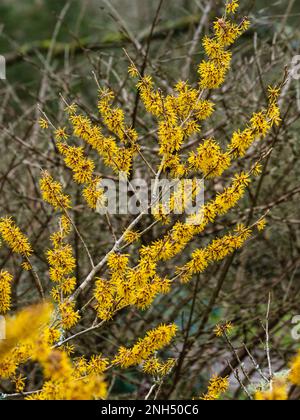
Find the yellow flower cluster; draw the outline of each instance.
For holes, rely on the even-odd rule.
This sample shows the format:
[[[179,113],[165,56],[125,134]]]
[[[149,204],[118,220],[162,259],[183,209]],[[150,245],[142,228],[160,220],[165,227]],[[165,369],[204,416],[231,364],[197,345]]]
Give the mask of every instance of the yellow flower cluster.
[[[46,341],[38,342],[32,358],[39,362],[42,367],[45,381],[41,391],[27,398],[30,400],[86,400],[98,398],[105,398],[106,394],[106,386],[102,374],[107,365],[107,361],[99,356],[94,356],[88,363],[87,361],[79,363],[76,359],[73,364],[66,351],[62,350],[52,349]],[[83,370],[83,363],[85,368]]]
[[[11,379],[15,386],[16,392],[19,393],[23,393],[26,384],[25,381],[27,379],[20,374],[16,374]]]
[[[63,188],[60,182],[54,180],[51,176],[47,171],[43,171],[42,176],[40,180],[40,187],[42,194],[43,200],[51,205],[56,209],[60,209],[61,210],[66,209],[71,207],[70,198],[69,196],[63,193]]]
[[[53,281],[58,282],[62,282],[67,274],[70,274],[73,270],[75,266],[75,261],[73,256],[72,249],[70,245],[62,245],[52,250],[47,251],[47,255],[48,261],[51,267],[50,272],[50,277]]]
[[[279,88],[269,87],[269,109],[253,114],[249,126],[243,131],[234,132],[226,153],[222,152],[220,146],[212,139],[208,139],[198,148],[197,153],[192,153],[188,159],[189,167],[182,163],[178,154],[185,139],[191,135],[200,131],[199,121],[206,119],[212,114],[214,103],[201,99],[201,91],[190,87],[186,82],[180,81],[175,87],[176,95],[168,95],[164,97],[162,93],[154,90],[151,76],[146,75],[138,82],[137,86],[147,111],[151,113],[159,119],[159,125],[158,129],[160,148],[160,152],[164,157],[163,170],[169,170],[172,176],[179,177],[183,176],[189,171],[200,170],[208,177],[220,176],[231,165],[231,156],[240,157],[244,155],[256,138],[264,137],[270,130],[272,126],[280,123],[280,112],[277,101],[280,92]],[[239,26],[223,19],[218,19],[215,23],[215,38],[205,37],[203,41],[204,49],[210,60],[201,62],[199,69],[201,77],[200,87],[209,89],[219,87],[224,81],[225,75],[230,65],[231,53],[226,51],[226,47],[232,44],[249,26],[249,22],[245,18]],[[228,4],[228,11],[234,13],[239,5],[234,1]],[[134,72],[134,77],[139,73]]]
[[[226,334],[226,335],[230,335],[234,327],[233,326],[231,322],[227,322],[224,324],[219,324],[215,326],[214,332],[217,337],[221,337]]]
[[[60,379],[50,380],[45,382],[41,391],[26,398],[26,400],[82,400],[105,399],[107,392],[107,386],[101,375],[87,375],[86,377],[80,378],[76,375],[76,371],[74,368],[69,370],[65,366],[59,367],[58,365],[57,371],[60,375]],[[51,357],[50,361],[51,363],[55,361]]]
[[[1,270],[0,273],[0,314],[4,314],[5,313],[10,309],[11,305],[11,283],[13,279],[12,275],[6,271]]]
[[[111,277],[109,281],[104,279],[97,279],[94,294],[97,302],[96,306],[97,312],[99,318],[105,320],[112,318],[115,312],[127,306],[135,306],[141,309],[144,309],[150,306],[156,296],[161,293],[168,293],[170,290],[170,281],[162,278],[156,275],[151,278],[151,272],[146,276],[141,270],[128,267],[129,255],[112,253],[109,257],[108,261]]]
[[[82,115],[75,114],[70,117],[70,121],[73,126],[73,131],[74,135],[80,138],[90,145],[104,159],[104,163],[111,168],[117,173],[122,172],[129,173],[131,168],[133,156],[136,154],[136,144],[132,145],[129,147],[119,147],[113,137],[105,137],[102,132],[100,127],[92,124],[89,118]],[[135,137],[133,131],[130,131],[128,135]]]
[[[114,134],[119,138],[121,142],[128,146],[132,148],[132,151],[136,150],[137,146],[138,135],[135,129],[128,126],[125,122],[125,118],[124,111],[118,107],[113,108],[111,104],[115,98],[114,93],[109,90],[100,90],[100,98],[98,102],[98,108],[101,115],[104,123],[110,132]]]
[[[75,286],[75,282],[76,282],[74,278],[67,278],[73,271],[76,265],[73,255],[72,247],[64,241],[64,240],[70,231],[70,223],[66,216],[62,216],[60,220],[60,229],[51,236],[51,240],[53,245],[53,249],[47,251],[47,259],[50,266],[50,279],[54,282],[59,284],[59,288],[64,294],[69,294],[73,291],[73,287],[69,290],[67,290],[70,285]]]
[[[289,375],[289,379],[291,383],[300,387],[300,351],[299,351],[297,356],[292,360],[290,373]]]
[[[211,178],[222,175],[225,170],[229,168],[231,162],[229,153],[223,153],[220,146],[216,142],[214,139],[207,139],[197,148],[197,153],[193,152],[190,155],[188,161],[190,165],[190,170],[201,171],[207,178]]]
[[[194,201],[203,188],[203,184],[198,182],[200,181],[195,178],[188,180],[177,180],[175,185],[174,191],[171,195],[170,199],[165,203],[160,203],[155,205],[151,207],[151,212],[155,220],[159,221],[163,224],[167,225],[171,222],[170,214],[183,214],[185,211]]]
[[[61,337],[61,331],[58,329],[54,327],[46,327],[43,331],[42,338],[43,336],[43,341],[47,343],[48,345],[52,346],[58,342],[60,342],[59,341]]]
[[[89,158],[84,155],[84,150],[82,147],[70,146],[65,142],[69,137],[66,132],[66,128],[58,128],[55,132],[55,138],[57,141],[57,150],[63,155],[66,166],[73,171],[73,178],[76,183],[85,185],[82,194],[87,203],[90,208],[95,209],[99,200],[103,199],[103,190],[100,185],[101,181],[100,177],[94,175],[95,164],[92,159]],[[65,109],[73,126],[75,135],[81,137],[99,151],[101,149],[100,144],[102,139],[100,129],[93,127],[89,119],[86,117],[76,114],[77,108],[75,104],[71,104]],[[51,201],[50,204],[54,205],[55,201],[55,194],[52,200],[50,196]],[[47,190],[44,199],[49,202],[47,199]],[[56,204],[55,208],[60,208]],[[55,184],[51,187],[55,188]],[[59,192],[57,198],[59,198]]]
[[[66,128],[64,127],[58,127],[60,128],[56,129],[54,135],[56,140],[58,141],[62,140],[66,140],[69,136],[66,132]]]
[[[70,329],[77,323],[80,318],[78,313],[74,308],[74,303],[67,300],[67,298],[74,290],[76,286],[76,278],[72,276],[76,263],[71,245],[68,244],[64,241],[70,232],[71,228],[70,222],[66,216],[62,216],[59,221],[59,230],[51,236],[51,241],[53,245],[53,249],[48,250],[46,254],[50,269],[49,271],[50,279],[58,285],[52,289],[51,294],[54,300],[59,303],[58,307],[61,320],[61,326],[65,329]]]
[[[85,184],[91,181],[93,176],[93,172],[95,167],[94,163],[91,159],[84,157],[84,149],[81,147],[70,146],[60,141],[57,145],[59,152],[63,155],[66,166],[70,168],[73,172],[73,178],[76,183],[81,184]]]
[[[108,259],[111,276],[111,280],[98,279],[94,295],[97,301],[96,307],[99,319],[111,319],[115,312],[126,306],[132,305],[142,309],[148,308],[159,293],[169,293],[172,281],[159,277],[156,272],[158,262],[168,260],[180,253],[197,234],[203,231],[207,224],[214,221],[218,214],[226,214],[228,210],[235,206],[244,193],[246,188],[250,181],[249,174],[243,172],[233,177],[232,186],[225,189],[223,193],[218,194],[216,198],[202,207],[198,214],[190,216],[186,223],[177,222],[165,237],[147,246],[143,246],[140,250],[140,257],[138,265],[134,268],[129,267],[129,256],[122,254],[111,254]],[[241,247],[252,233],[251,229],[238,224],[235,233],[215,240],[208,247],[195,251],[190,262],[184,266],[177,268],[177,274],[183,282],[188,282],[194,274],[204,271],[211,262],[220,260]]]
[[[278,104],[278,98],[280,94],[280,88],[269,86],[268,90],[269,92],[269,102],[267,110],[263,110],[257,113],[254,113],[247,127],[242,131],[239,130],[233,133],[230,144],[228,146],[228,153],[234,157],[243,157],[254,142],[257,139],[265,137],[270,131],[273,126],[277,126],[281,123],[280,114],[280,110]]]
[[[143,279],[138,271],[130,269],[123,278],[116,279],[116,274],[114,282],[101,279],[98,279],[96,283],[95,296],[97,303],[96,307],[99,319],[110,319],[114,314],[117,311],[124,307],[129,305],[136,306],[140,309],[144,309],[150,306],[156,296],[161,293],[168,293],[170,289],[170,282],[157,276],[150,281]]]
[[[13,277],[9,272],[1,270],[0,273],[0,314],[4,314],[5,313],[10,309],[11,305],[11,283],[13,279]]]
[[[110,282],[103,280],[98,283],[98,289],[96,288],[97,298],[101,297],[101,310],[113,307],[114,303],[120,301],[122,307],[129,305],[134,305],[142,309],[148,307],[159,293],[168,293],[170,289],[170,280],[160,278],[156,273],[157,262],[171,259],[183,250],[195,235],[202,232],[207,224],[214,221],[218,214],[226,214],[239,200],[244,194],[246,188],[250,181],[249,175],[243,172],[234,177],[231,186],[225,189],[223,193],[218,194],[215,200],[208,203],[195,215],[190,216],[186,223],[177,222],[171,230],[162,238],[147,246],[143,246],[140,251],[140,259],[138,265],[134,268],[128,268],[128,256],[114,256],[114,258],[127,259],[121,267],[115,262],[115,269]],[[185,266],[177,270],[183,282],[190,280],[193,274],[203,271],[211,261],[218,261],[242,246],[252,232],[241,224],[237,227],[236,234],[227,236],[216,240],[206,249],[195,251],[192,261]],[[106,292],[103,292],[104,284]],[[109,315],[112,316],[113,310]]]
[[[177,268],[177,273],[180,274],[181,281],[185,283],[191,279],[193,275],[204,271],[210,263],[224,259],[227,256],[231,254],[236,250],[242,247],[245,242],[250,236],[252,232],[251,230],[243,225],[239,225],[236,230],[236,233],[224,236],[224,237],[213,240],[213,242],[205,248],[194,251],[191,259],[185,266]]]
[[[238,0],[230,0],[227,5],[226,8],[226,12],[229,13],[234,13],[232,14],[236,13],[236,12],[239,7],[239,5]]]
[[[30,400],[85,400],[99,398],[105,398],[107,390],[103,375],[108,365],[108,360],[99,355],[93,356],[89,361],[85,361],[83,370],[83,362],[79,365],[78,361],[72,362],[66,351],[53,349],[52,345],[59,337],[59,331],[53,328],[48,328],[53,309],[50,305],[44,304],[31,307],[21,311],[16,317],[7,318],[7,339],[0,342],[0,378],[9,379],[15,384],[17,392],[24,392],[25,379],[16,373],[18,367],[29,360],[40,363],[45,381],[41,391],[26,398]]]
[[[170,283],[167,279],[162,279],[158,276],[148,280],[149,276],[144,276],[138,270],[128,267],[129,256],[124,254],[111,254],[108,260],[108,264],[110,269],[111,277],[110,281],[103,279],[97,279],[94,293],[97,303],[96,307],[99,318],[106,320],[112,318],[115,312],[129,305],[134,305],[143,310],[150,305],[155,297],[160,293],[168,293],[170,289]]]
[[[47,120],[44,118],[40,118],[38,122],[39,122],[39,126],[43,129],[47,129],[49,128],[49,124]]]
[[[231,186],[226,188],[223,193],[219,193],[215,199],[202,206],[197,213],[188,217],[186,223],[180,222],[175,223],[174,227],[161,239],[156,241],[148,246],[142,247],[141,251],[140,268],[144,267],[144,274],[149,277],[155,273],[155,267],[158,261],[165,261],[172,258],[182,251],[195,235],[201,233],[208,224],[215,221],[217,216],[226,214],[232,208],[233,208],[244,194],[246,188],[250,182],[249,174],[243,172],[234,176]]]
[[[76,183],[85,185],[82,194],[88,205],[91,209],[96,209],[97,203],[103,199],[104,192],[101,186],[101,177],[94,175],[95,165],[93,160],[85,156],[83,147],[69,146],[66,142],[62,141],[68,138],[64,136],[56,136],[57,141],[57,149],[64,157],[64,161],[67,167],[71,169],[73,173],[73,178]],[[86,117],[76,114],[76,106],[73,104],[66,108],[70,121],[73,125],[74,135],[83,139],[99,152],[107,149],[108,157],[108,161],[110,161],[110,154],[113,153],[113,149],[109,139],[107,141],[108,144],[105,146],[106,139],[104,139],[99,128],[92,125],[91,121]],[[118,151],[116,151],[116,155],[118,155]]]
[[[109,365],[109,361],[107,358],[103,358],[101,354],[97,355],[93,355],[90,359],[91,360],[87,360],[84,356],[77,359],[75,359],[75,363],[74,363],[76,367],[80,372],[80,376],[85,376],[89,374],[95,374],[100,375],[104,373],[108,367]]]
[[[189,171],[201,171],[207,179],[222,175],[224,171],[230,167],[232,158],[243,157],[257,138],[265,137],[273,126],[280,124],[280,110],[277,101],[280,89],[269,87],[269,105],[267,110],[253,114],[249,124],[245,130],[238,130],[233,133],[230,143],[227,148],[227,152],[223,152],[220,146],[215,140],[210,138],[203,141],[203,143],[198,147],[197,152],[191,152],[188,160],[189,166]],[[273,93],[277,91],[277,96]]]
[[[144,372],[153,376],[162,377],[166,376],[169,374],[176,364],[176,359],[169,359],[165,362],[160,361],[157,357],[149,357],[143,364],[143,368],[142,366],[143,372]]]
[[[185,139],[192,135],[200,131],[200,127],[199,122],[210,117],[213,112],[214,104],[208,100],[201,100],[199,96],[200,94],[199,90],[193,88],[183,81],[180,81],[174,88],[175,93],[164,97],[161,92],[154,91],[152,77],[147,75],[138,81],[137,85],[146,110],[158,118],[158,138],[160,146],[160,154],[164,156],[165,161],[163,169],[170,169],[177,176],[183,176],[187,170],[179,163],[180,159],[178,155]]]
[[[96,281],[96,287],[94,292],[94,296],[97,302],[96,307],[98,317],[103,320],[108,320],[112,318],[116,310],[120,308],[120,303],[116,303],[115,294],[116,290],[113,284],[109,281],[102,279],[98,278]]]
[[[87,185],[83,190],[82,194],[88,205],[91,209],[96,209],[99,204],[100,207],[105,203],[106,199],[103,188],[101,186],[101,178],[98,176],[94,176],[88,183]]]
[[[209,381],[208,389],[207,393],[200,398],[203,400],[215,400],[219,399],[221,395],[225,393],[228,389],[229,385],[229,382],[228,377],[219,377],[215,375]]]
[[[20,254],[25,257],[29,257],[33,251],[31,245],[26,237],[16,225],[10,217],[6,217],[4,218],[0,218],[0,233],[3,239],[11,250],[15,253]]]
[[[224,18],[216,19],[214,26],[215,35],[213,38],[205,37],[203,41],[203,45],[208,59],[201,62],[199,67],[200,81],[200,87],[203,89],[215,89],[221,86],[224,82],[226,74],[230,66],[232,56],[231,52],[227,51],[226,48],[233,44],[238,37],[242,35],[243,32],[248,29],[250,23],[246,20],[243,20],[239,25]]]
[[[147,75],[141,78],[137,84],[138,89],[146,110],[154,116],[159,117],[162,115],[164,110],[162,92],[154,90],[154,84],[151,75]],[[137,74],[133,74],[133,78],[137,76]]]
[[[277,378],[273,380],[272,381],[272,386],[270,389],[264,390],[258,390],[256,391],[254,396],[255,400],[262,401],[262,400],[269,401],[281,401],[288,400],[288,389],[287,382],[285,378]]]
[[[116,356],[112,363],[115,365],[119,365],[124,368],[140,364],[142,361],[146,361],[152,354],[161,349],[169,344],[175,335],[178,327],[174,324],[170,325],[162,325],[152,330],[148,331],[145,337],[137,342],[133,347],[128,349],[124,347],[120,347]]]
[[[136,231],[127,230],[124,234],[124,239],[127,244],[131,244],[139,240],[140,236],[140,233]]]
[[[27,308],[23,310],[15,316],[6,318],[6,339],[1,341],[0,342],[0,378],[8,379],[13,378],[19,365],[25,362],[32,354],[34,348],[34,344],[38,339],[41,328],[49,322],[51,314],[52,308],[48,303]]]
[[[88,205],[91,209],[96,209],[97,203],[103,199],[104,192],[100,185],[101,185],[101,179],[99,176],[95,176],[94,173],[95,165],[92,159],[85,157],[84,153],[84,149],[82,147],[70,146],[60,141],[57,145],[58,150],[64,157],[65,165],[73,171],[73,178],[76,183],[85,185],[82,194]]]

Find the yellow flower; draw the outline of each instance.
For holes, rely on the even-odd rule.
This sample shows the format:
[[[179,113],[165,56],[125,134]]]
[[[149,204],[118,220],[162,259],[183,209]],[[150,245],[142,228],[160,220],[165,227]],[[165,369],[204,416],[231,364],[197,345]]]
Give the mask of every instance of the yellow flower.
[[[143,364],[143,371],[148,374],[153,375],[153,376],[158,374],[159,370],[160,370],[161,364],[158,358],[154,357],[149,357]]]
[[[0,314],[4,314],[5,313],[10,309],[11,305],[11,283],[13,279],[12,275],[6,271],[1,270],[0,273]]]
[[[42,129],[47,129],[49,126],[49,124],[47,120],[43,118],[40,118],[39,120],[39,124]]]
[[[35,341],[39,336],[41,327],[45,327],[49,321],[53,310],[52,306],[47,303],[27,307],[14,316],[6,318],[6,339],[1,341],[0,342],[0,364],[7,355],[11,357],[13,356],[12,351],[18,359],[28,358],[27,352],[27,348],[23,347],[13,350],[18,345],[26,344],[31,341]]]
[[[255,134],[259,136],[265,136],[269,131],[271,127],[266,115],[265,112],[260,112],[258,113],[254,113],[250,121],[250,122]]]
[[[51,346],[58,342],[60,338],[61,334],[59,330],[55,328],[51,327],[44,329],[44,338],[47,343]]]
[[[26,237],[16,225],[10,217],[6,217],[4,218],[0,218],[0,233],[3,239],[7,244],[12,251],[18,254],[20,254],[28,258],[33,252],[31,245]]]
[[[171,154],[175,152],[180,150],[184,139],[184,134],[183,130],[181,126],[176,124],[172,124],[169,120],[164,120],[159,123],[159,127],[158,131],[160,146],[161,144],[160,151],[161,154]]]
[[[219,399],[221,395],[225,393],[228,389],[229,385],[229,381],[228,377],[219,377],[215,374],[210,380],[209,382],[208,389],[207,393],[200,398],[203,400],[215,400]]]
[[[63,376],[67,377],[71,374],[72,366],[70,360],[65,352],[58,350],[53,350],[46,355],[45,358],[43,354],[40,359],[43,367],[43,372],[46,379],[51,379],[54,381],[60,380]]]
[[[180,278],[182,283],[186,283],[189,282],[194,274],[203,272],[211,262],[221,260],[238,249],[241,248],[252,232],[251,230],[243,225],[239,225],[235,230],[234,234],[225,235],[225,236],[214,240],[206,247],[193,252],[191,260],[182,267],[177,267],[176,271]],[[212,214],[211,217],[214,218],[216,214]],[[205,210],[209,208],[207,206]]]
[[[107,368],[109,365],[109,361],[107,358],[103,358],[101,354],[99,355],[93,355],[87,364],[87,372],[91,374],[91,373],[99,375],[104,373],[104,372]]]
[[[290,373],[289,376],[289,380],[295,385],[300,386],[300,351],[299,351],[297,356],[292,360]]]
[[[122,254],[112,253],[108,258],[108,265],[112,272],[118,272],[122,273],[127,267],[129,259],[129,255],[127,254]]]
[[[71,278],[64,279],[62,283],[60,285],[60,289],[64,295],[68,295],[72,293],[75,290],[76,286],[76,278],[74,277],[69,277]]]
[[[176,359],[169,359],[165,362],[161,362],[157,357],[149,357],[143,364],[143,368],[142,366],[143,372],[144,372],[153,376],[163,377],[169,374],[171,370],[172,370],[176,363]]]
[[[135,78],[139,76],[139,73],[135,65],[133,64],[131,64],[128,69],[128,74],[129,72],[130,77]]]
[[[272,388],[265,390],[258,390],[256,391],[254,396],[255,400],[262,400],[277,401],[288,400],[288,389],[287,384],[285,379],[277,378],[272,381]]]
[[[163,377],[169,374],[176,364],[176,359],[171,358],[166,361],[167,362],[161,363],[161,365],[159,371],[159,376],[161,376]]]
[[[26,378],[19,374],[13,378],[14,385],[15,383],[15,388],[17,393],[22,393],[24,390],[25,386],[25,382]]]
[[[101,178],[99,177],[94,177],[88,184],[84,189],[82,194],[86,201],[88,205],[91,209],[96,209],[97,205],[102,206],[105,202],[106,198],[105,197],[103,188],[101,188]]]
[[[216,325],[214,332],[217,337],[220,337],[224,335],[225,334],[230,335],[233,329],[233,326],[231,322],[227,322],[224,324],[220,324]]]
[[[227,69],[230,67],[230,63],[232,58],[232,53],[228,51],[225,50],[223,46],[219,43],[219,41],[213,38],[210,38],[206,36],[203,41],[203,46],[205,50],[207,56],[216,64],[221,67],[221,66]]]
[[[63,350],[65,351],[68,356],[70,356],[74,354],[75,352],[75,346],[72,344],[66,343],[66,344],[62,346]]]
[[[278,97],[279,99],[280,92],[280,88],[275,86],[276,87],[270,86],[268,86],[268,97],[271,102],[277,101]]]
[[[22,263],[21,266],[23,269],[23,270],[28,271],[32,270],[32,267],[30,263],[26,261]]]
[[[47,171],[43,171],[41,180],[40,181],[40,187],[42,194],[42,199],[52,205],[56,209],[66,209],[71,207],[70,199],[68,195],[63,194],[63,189],[62,185],[58,181],[54,181],[54,180]]]
[[[124,239],[127,244],[131,244],[139,240],[140,236],[140,233],[135,231],[126,231],[124,234]]]
[[[94,296],[97,302],[96,307],[98,317],[103,320],[107,320],[111,319],[116,309],[114,304],[115,302],[114,297],[116,290],[116,286],[109,281],[102,279],[98,278],[96,281],[96,287],[94,292]]]
[[[61,271],[61,273],[66,274],[67,274],[71,273],[74,269],[76,265],[75,258],[74,259],[73,254],[72,247],[67,244],[52,250],[47,251],[47,259],[49,263],[52,267],[56,268],[60,267]]]
[[[267,117],[270,121],[272,126],[274,125],[279,126],[282,120],[280,116],[281,114],[279,107],[276,102],[272,102],[269,106],[268,110],[267,111]]]
[[[93,173],[95,167],[94,162],[90,159],[86,158],[82,158],[78,163],[78,164],[74,170],[74,179],[77,183],[81,184],[85,184],[90,182],[92,181]]]
[[[73,103],[69,105],[65,108],[65,113],[66,111],[69,115],[73,115],[76,114],[77,109],[77,105],[74,103]]]
[[[229,13],[233,13],[234,14],[237,10],[239,7],[239,5],[238,0],[230,0],[226,7],[226,11]]]
[[[230,157],[228,153],[222,153],[220,146],[216,142],[213,138],[204,141],[198,148],[196,153],[191,153],[188,161],[192,170],[197,170],[202,172],[207,178],[211,178],[222,175],[223,172],[229,167],[231,162]]]
[[[59,310],[61,317],[61,324],[64,329],[68,330],[70,329],[77,324],[80,318],[78,311],[75,311],[75,305],[73,302],[65,301],[59,304]]]
[[[249,148],[254,141],[255,139],[254,131],[248,128],[243,131],[237,130],[239,131],[234,132],[232,137],[231,142],[228,147],[229,152],[235,157],[241,157],[245,156],[246,153]]]
[[[258,176],[262,173],[262,169],[263,169],[261,164],[257,163],[256,163],[252,170],[252,174],[253,172],[254,176]]]
[[[232,23],[226,20],[222,19],[217,19],[214,24],[215,35],[217,39],[220,44],[221,45],[225,47],[229,46],[235,42],[235,41],[242,33],[246,25],[244,25],[244,27],[240,27],[234,23]]]
[[[138,82],[137,87],[139,90],[141,98],[144,104],[147,111],[155,116],[160,117],[163,113],[163,99],[161,93],[153,89],[153,81],[150,75],[145,76]]]
[[[258,231],[263,231],[265,228],[267,224],[267,222],[265,218],[262,219],[258,222],[256,226],[257,226]]]
[[[239,27],[242,33],[243,32],[244,32],[248,30],[251,24],[249,20],[247,18],[243,18],[243,19],[240,25],[239,26]]]
[[[66,129],[65,127],[61,128],[61,127],[57,129],[56,128],[54,135],[55,135],[55,139],[59,141],[61,140],[65,140],[70,136],[66,133]]]
[[[209,89],[215,89],[219,87],[223,83],[225,79],[226,67],[220,67],[213,62],[211,61],[204,61],[200,64],[199,68],[200,80],[200,85],[202,88]]]
[[[174,324],[166,325],[163,324],[155,329],[148,331],[145,337],[137,342],[131,349],[127,349],[124,347],[120,347],[118,353],[112,363],[115,365],[121,365],[121,367],[127,367],[137,365],[143,361],[148,359],[150,355],[164,347],[169,344],[172,339],[175,335],[178,327]]]
[[[134,128],[128,126],[125,121],[125,116],[124,111],[120,108],[116,107],[112,107],[112,101],[114,98],[114,93],[108,90],[104,92],[100,92],[100,98],[98,103],[98,107],[99,111],[102,115],[103,121],[109,130],[117,136],[124,144],[128,144],[132,145],[135,144],[138,138],[138,134]]]

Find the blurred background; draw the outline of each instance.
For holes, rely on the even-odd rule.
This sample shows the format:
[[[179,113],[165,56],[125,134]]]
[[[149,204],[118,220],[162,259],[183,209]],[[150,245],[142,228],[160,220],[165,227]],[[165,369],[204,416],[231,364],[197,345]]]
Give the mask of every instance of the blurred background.
[[[126,30],[132,36],[143,40],[150,29],[159,1],[141,0],[72,0],[56,39],[58,44],[55,48],[57,55],[64,53],[68,48],[80,54],[78,45],[82,46],[81,55],[84,48],[93,47],[98,53],[118,55],[119,51],[114,51],[114,47],[118,48],[121,40],[127,36]],[[59,15],[65,3],[60,0],[2,0],[0,6],[0,53],[8,58],[8,77],[11,82],[26,82],[29,86],[38,81],[31,65],[20,64],[21,59],[19,53],[28,53],[33,58],[48,48]],[[166,42],[166,38],[172,38],[173,46],[172,50],[164,51],[164,56],[161,60],[171,59],[176,61],[176,65],[180,66],[180,61],[184,59],[184,54],[178,47],[188,48],[193,30],[197,24],[198,19],[209,3],[213,12],[223,6],[223,0],[214,0],[210,2],[199,0],[165,0],[160,11],[158,27],[160,31],[158,35],[161,43]],[[273,36],[276,31],[280,32],[284,26],[285,34],[290,34],[297,29],[300,13],[300,3],[295,0],[280,0],[276,1],[258,0],[250,0],[241,4],[242,13],[250,17],[252,22],[252,29],[249,38],[255,30],[263,37],[261,41]],[[294,47],[299,47],[296,38],[292,42]]]

